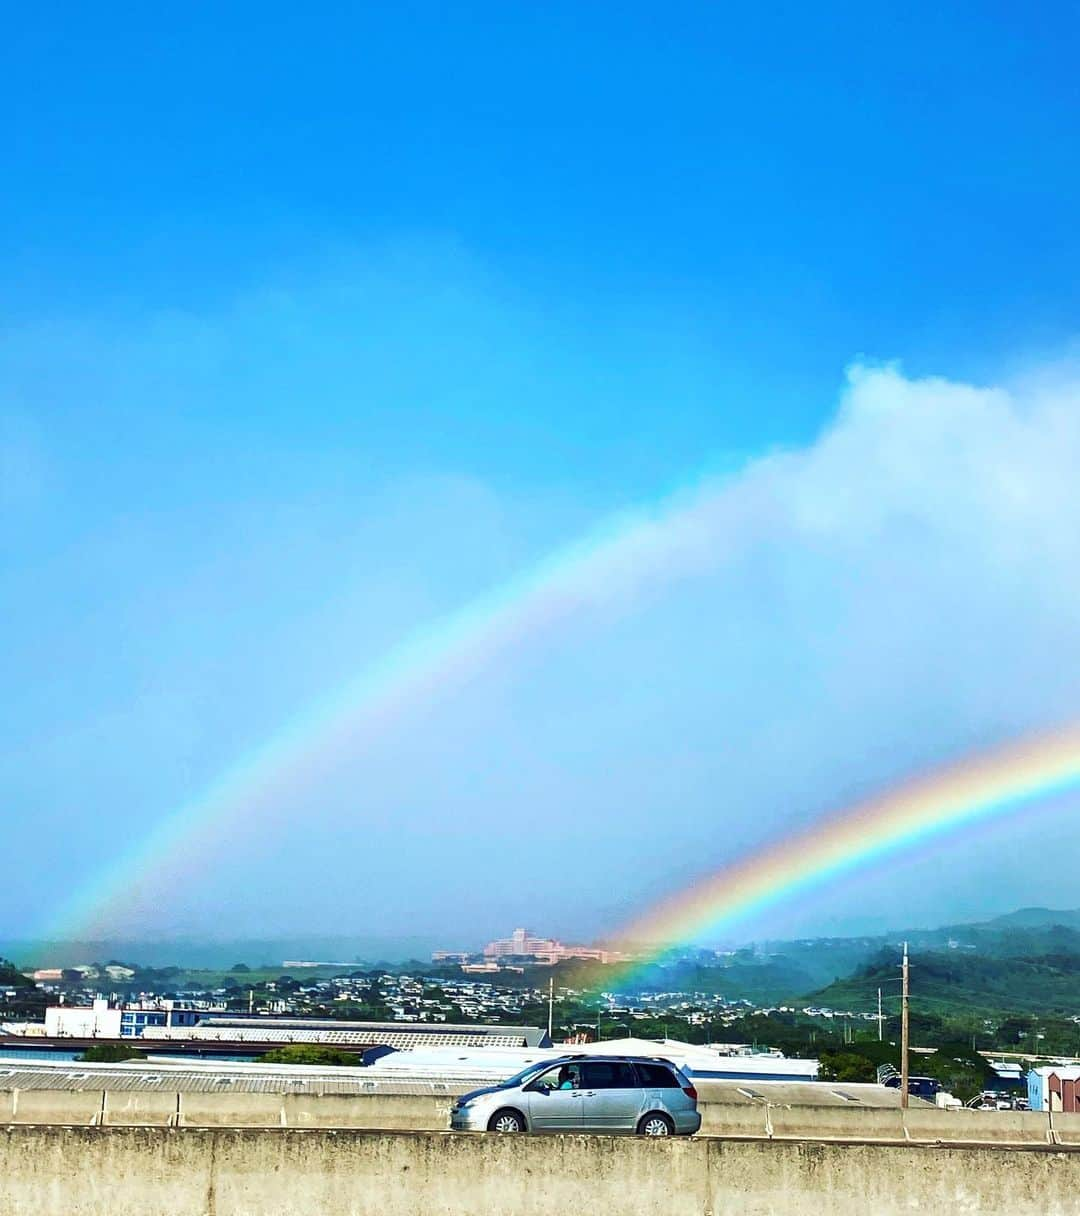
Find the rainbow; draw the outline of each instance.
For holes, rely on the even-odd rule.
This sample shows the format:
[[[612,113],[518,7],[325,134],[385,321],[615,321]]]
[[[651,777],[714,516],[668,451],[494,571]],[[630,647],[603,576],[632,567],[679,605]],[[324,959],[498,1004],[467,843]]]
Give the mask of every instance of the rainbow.
[[[618,937],[619,948],[644,955],[643,967],[665,948],[722,933],[771,906],[905,848],[912,847],[968,825],[1007,814],[1029,804],[1080,790],[1080,725],[1072,725],[978,754],[916,779],[814,823],[747,856],[666,899],[625,927]]]
[[[382,660],[242,758],[194,798],[175,809],[107,869],[92,877],[40,936],[58,939],[101,935],[148,912],[210,855],[231,827],[268,821],[287,804],[287,795],[343,751],[369,746],[412,708],[459,685],[513,647],[571,617],[619,603],[655,583],[717,567],[759,514],[753,501],[717,492],[724,486],[706,482],[650,507],[620,516],[501,587],[406,640]],[[721,932],[776,903],[900,849],[1080,786],[1080,727],[1069,727],[974,756],[805,827],[673,895],[626,927],[618,938],[626,949],[654,955],[661,949]]]
[[[725,537],[734,543],[740,532],[736,511],[726,508],[717,483],[704,481],[647,507],[623,513],[501,587],[407,639],[382,660],[242,758],[195,797],[174,810],[108,868],[90,878],[43,931],[42,937],[61,939],[96,936],[149,914],[180,881],[195,871],[231,826],[268,820],[282,804],[283,796],[345,749],[352,751],[369,744],[413,707],[464,681],[510,648],[574,615],[623,601],[651,583],[712,566],[723,557]]]

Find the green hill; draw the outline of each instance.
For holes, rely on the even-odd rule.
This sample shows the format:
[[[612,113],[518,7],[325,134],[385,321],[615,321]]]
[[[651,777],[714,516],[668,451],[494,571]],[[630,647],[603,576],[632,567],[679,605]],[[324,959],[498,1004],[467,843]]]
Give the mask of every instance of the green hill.
[[[7,960],[0,956],[0,987],[17,988],[35,988],[34,981],[26,976]]]
[[[626,986],[628,991],[660,990],[717,994],[731,1001],[748,1000],[756,1004],[764,1005],[792,998],[815,982],[813,972],[799,965],[798,961],[786,956],[777,955],[751,960],[736,960],[721,966],[682,961],[645,967],[635,974],[632,984]]]
[[[1022,928],[1026,929],[1061,926],[1080,931],[1080,909],[1068,910],[1054,910],[1038,907],[1029,907],[1002,915],[985,922],[986,927],[1012,929]]]
[[[1075,941],[1072,950],[995,955],[957,949],[914,953],[911,958],[911,987],[913,1006],[935,1015],[1021,1013],[1057,1014],[1068,1017],[1080,1011],[1080,941]],[[898,952],[891,948],[850,975],[808,995],[805,999],[811,1004],[836,1010],[870,1011],[876,1001],[877,988],[883,988],[889,1009],[895,1009],[898,992]],[[1032,939],[1031,945],[1045,944]]]

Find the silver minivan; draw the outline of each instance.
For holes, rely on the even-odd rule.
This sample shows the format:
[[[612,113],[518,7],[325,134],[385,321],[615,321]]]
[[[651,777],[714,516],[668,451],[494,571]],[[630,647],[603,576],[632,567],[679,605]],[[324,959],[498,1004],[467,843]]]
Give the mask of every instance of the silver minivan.
[[[452,1109],[450,1127],[454,1131],[537,1132],[579,1132],[634,1133],[647,1136],[691,1135],[700,1129],[701,1117],[697,1110],[697,1092],[687,1077],[670,1061],[648,1057],[579,1055],[535,1063],[499,1085],[460,1095]]]

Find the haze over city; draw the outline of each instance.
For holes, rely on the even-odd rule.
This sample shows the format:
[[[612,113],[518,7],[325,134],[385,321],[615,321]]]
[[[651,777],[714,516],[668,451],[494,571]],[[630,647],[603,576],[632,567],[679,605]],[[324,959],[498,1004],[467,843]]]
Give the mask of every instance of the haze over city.
[[[0,591],[4,611],[0,762],[6,866],[0,920],[8,937],[412,937],[468,950],[520,923],[573,942],[603,939],[662,896],[897,780],[1080,717],[1080,535],[1076,76],[1069,38],[1030,37],[1045,22],[1076,34],[1073,9],[1002,14],[973,33],[968,15],[865,8],[741,15],[697,6],[631,7],[616,20],[566,4],[468,19],[422,5],[351,11],[320,27],[254,7],[191,15],[182,31],[154,12],[21,14],[2,55],[7,179],[0,203]],[[948,923],[1032,904],[1075,905],[1072,867],[1028,864],[1080,845],[1076,796],[1064,795],[879,861],[733,927],[723,940]],[[479,649],[403,703],[289,770],[140,877],[141,845],[391,657],[582,548],[590,552],[633,522],[655,539],[644,556],[589,566],[559,610]]]

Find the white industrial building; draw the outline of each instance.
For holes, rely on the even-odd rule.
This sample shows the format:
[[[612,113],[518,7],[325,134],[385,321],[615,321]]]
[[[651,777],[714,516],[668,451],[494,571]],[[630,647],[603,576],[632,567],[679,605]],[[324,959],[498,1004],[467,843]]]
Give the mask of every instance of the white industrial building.
[[[94,1038],[107,1039],[141,1037],[155,1029],[165,1034],[193,1029],[207,1013],[219,1008],[205,1003],[188,1003],[167,999],[160,1002],[112,1006],[103,998],[98,998],[89,1006],[56,1005],[46,1009],[44,1035],[48,1037],[82,1039]]]
[[[543,1028],[524,1026],[405,1022],[365,1022],[336,1019],[267,1017],[259,1015],[207,1015],[190,1028],[148,1027],[143,1036],[148,1039],[265,1044],[315,1043],[332,1046],[385,1045],[401,1051],[430,1047],[490,1049],[539,1046],[551,1043]]]
[[[110,1007],[107,999],[95,999],[90,1007],[61,1005],[48,1007],[45,1014],[45,1036],[50,1037],[83,1038],[101,1038],[112,1039],[121,1037],[121,1009]]]

